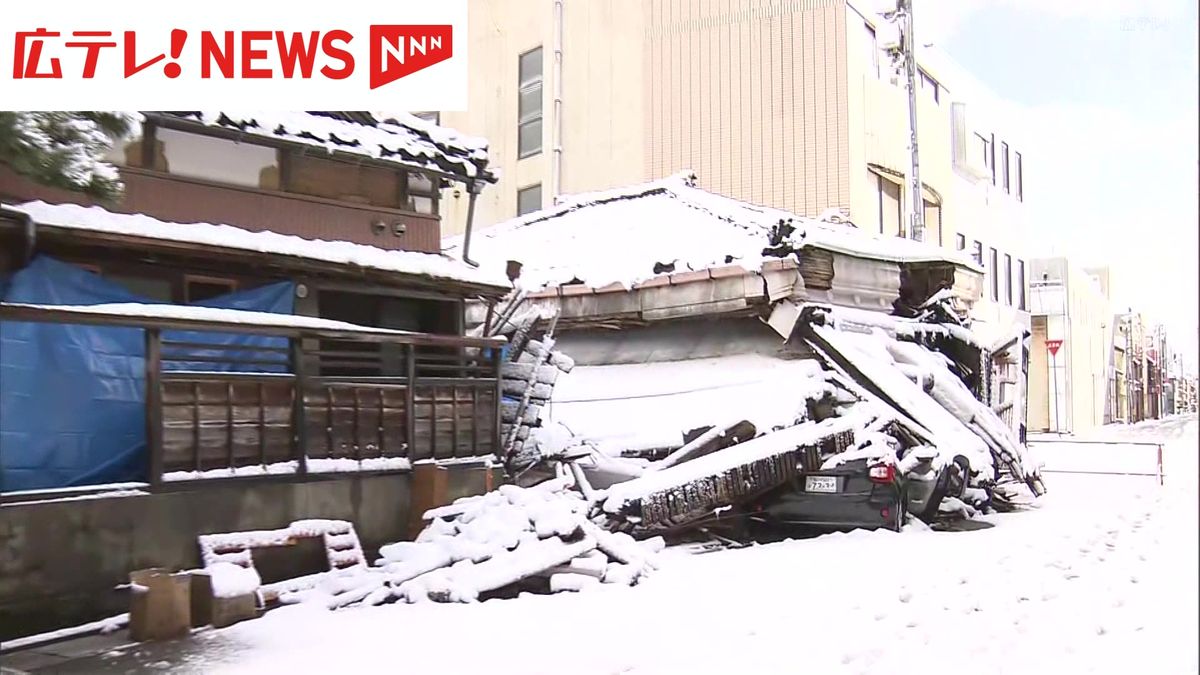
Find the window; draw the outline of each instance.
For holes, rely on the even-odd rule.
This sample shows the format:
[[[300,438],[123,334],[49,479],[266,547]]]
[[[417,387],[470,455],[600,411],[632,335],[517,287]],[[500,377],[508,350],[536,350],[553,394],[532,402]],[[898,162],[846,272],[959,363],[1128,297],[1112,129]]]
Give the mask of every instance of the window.
[[[523,158],[535,155],[542,151],[542,120],[543,78],[542,48],[539,47],[519,56],[518,144],[518,157]]]
[[[939,85],[938,82],[922,70],[920,73],[920,88],[925,91],[927,91],[935,103],[940,103]]]
[[[994,134],[991,134],[988,146],[989,158],[989,163],[988,165],[991,170],[992,185],[996,185],[995,140]]]
[[[982,266],[983,262],[982,243],[976,239],[973,243],[972,257],[976,264]]]
[[[1015,152],[1016,186],[1016,196],[1019,201],[1023,201],[1023,169],[1022,156],[1020,152]]]
[[[406,209],[425,214],[437,214],[437,206],[438,190],[440,186],[440,180],[418,172],[409,172],[407,176]]]
[[[1013,295],[1012,258],[1010,254],[1004,254],[1005,264],[1005,283],[1006,303],[1009,307],[1013,305]]]
[[[977,141],[976,145],[980,150],[982,154],[982,165],[986,168],[991,168],[990,151],[990,143],[989,139],[977,133],[976,132],[975,137]]]
[[[999,292],[998,252],[996,248],[990,248],[989,266],[989,270],[991,278],[991,297],[992,301],[998,302],[1000,297]]]
[[[942,229],[941,206],[923,198],[923,218],[925,230],[924,233],[924,241],[931,243],[936,243],[938,247],[942,247]],[[936,242],[934,235],[936,230]]]
[[[965,236],[961,234],[957,234],[955,238],[956,250],[959,251],[964,251],[966,248],[966,241]]]
[[[875,79],[879,79],[880,74],[879,61],[879,53],[876,33],[873,27],[864,22],[865,36],[867,54],[866,62],[868,74],[872,75]]]
[[[184,276],[184,303],[190,303],[199,302],[212,299],[233,292],[238,285],[233,280],[189,275]]]
[[[903,228],[901,202],[901,188],[899,184],[875,174],[876,179],[879,190],[879,205],[880,233],[885,235],[891,232],[898,236],[903,236]]]
[[[539,210],[541,208],[542,196],[541,184],[537,184],[519,190],[517,194],[517,217]]]
[[[1023,260],[1018,260],[1018,285],[1019,289],[1018,298],[1018,305],[1019,309],[1024,310],[1026,309],[1026,298],[1025,263]]]
[[[124,273],[110,273],[106,272],[101,275],[106,279],[121,286],[131,293],[155,302],[164,303],[171,303],[175,302],[173,281],[169,278],[143,275],[136,272]]]
[[[156,167],[174,175],[208,180],[221,183],[256,188],[279,189],[279,172],[277,152],[274,148],[164,128],[156,128],[156,144],[163,155],[161,161],[156,158]]]
[[[1003,188],[1007,194],[1011,192],[1010,188],[1011,184],[1010,179],[1009,152],[1009,145],[1005,142],[1001,142],[1002,152],[1001,157],[1002,163],[1001,168]]]

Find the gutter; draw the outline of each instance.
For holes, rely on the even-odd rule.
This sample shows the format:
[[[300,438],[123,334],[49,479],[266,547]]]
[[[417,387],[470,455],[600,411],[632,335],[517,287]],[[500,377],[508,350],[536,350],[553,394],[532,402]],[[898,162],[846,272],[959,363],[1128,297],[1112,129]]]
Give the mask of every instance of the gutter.
[[[19,262],[21,267],[27,265],[32,259],[36,246],[37,227],[31,216],[25,212],[11,209],[0,206],[0,218],[19,224],[22,232],[23,245]]]
[[[554,88],[553,111],[553,125],[552,186],[551,190],[552,204],[557,204],[562,191],[562,170],[564,150],[563,145],[563,49],[565,0],[555,0],[554,7],[555,13],[554,36],[554,65],[553,84]]]
[[[481,185],[475,181],[467,182],[468,200],[468,207],[466,224],[464,234],[462,252],[462,261],[472,267],[479,268],[479,263],[469,258],[469,254],[477,196],[481,191]]]

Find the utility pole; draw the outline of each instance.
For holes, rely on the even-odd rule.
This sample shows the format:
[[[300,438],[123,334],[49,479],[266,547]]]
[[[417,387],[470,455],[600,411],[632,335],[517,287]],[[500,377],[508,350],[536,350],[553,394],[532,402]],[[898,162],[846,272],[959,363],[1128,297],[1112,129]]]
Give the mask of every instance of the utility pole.
[[[917,126],[917,66],[915,56],[916,49],[913,25],[912,0],[897,0],[897,17],[901,22],[901,38],[908,97],[909,123],[909,144],[911,159],[911,165],[908,180],[909,197],[906,205],[909,237],[917,241],[924,241],[924,203],[919,172]]]

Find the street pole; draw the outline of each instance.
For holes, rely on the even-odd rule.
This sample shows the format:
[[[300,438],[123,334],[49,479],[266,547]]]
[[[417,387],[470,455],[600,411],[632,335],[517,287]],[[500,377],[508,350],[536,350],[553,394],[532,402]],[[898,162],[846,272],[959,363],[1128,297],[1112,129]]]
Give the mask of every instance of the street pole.
[[[909,141],[911,165],[908,180],[909,197],[907,201],[909,237],[917,241],[924,241],[924,203],[919,172],[917,125],[917,96],[916,92],[917,72],[912,5],[912,0],[898,0],[897,10],[903,19],[902,38],[902,46],[908,97],[909,121]]]

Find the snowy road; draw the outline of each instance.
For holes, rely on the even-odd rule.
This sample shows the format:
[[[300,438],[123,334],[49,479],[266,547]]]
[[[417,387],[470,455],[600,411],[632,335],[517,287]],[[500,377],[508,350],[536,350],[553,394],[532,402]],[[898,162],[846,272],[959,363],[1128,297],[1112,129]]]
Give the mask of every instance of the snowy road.
[[[419,673],[639,673],[1024,673],[1197,673],[1197,443],[1195,417],[1122,432],[1129,438],[1164,438],[1167,485],[1161,488],[1154,478],[1058,475],[1046,481],[1051,491],[1034,510],[987,517],[996,527],[968,532],[855,532],[696,556],[672,554],[653,577],[634,589],[606,587],[576,595],[536,596],[474,605],[396,605],[331,613],[297,606],[276,611],[259,620],[195,636],[190,649],[152,665],[181,672],[289,673],[388,670]],[[136,654],[111,655],[103,665],[124,670]]]

